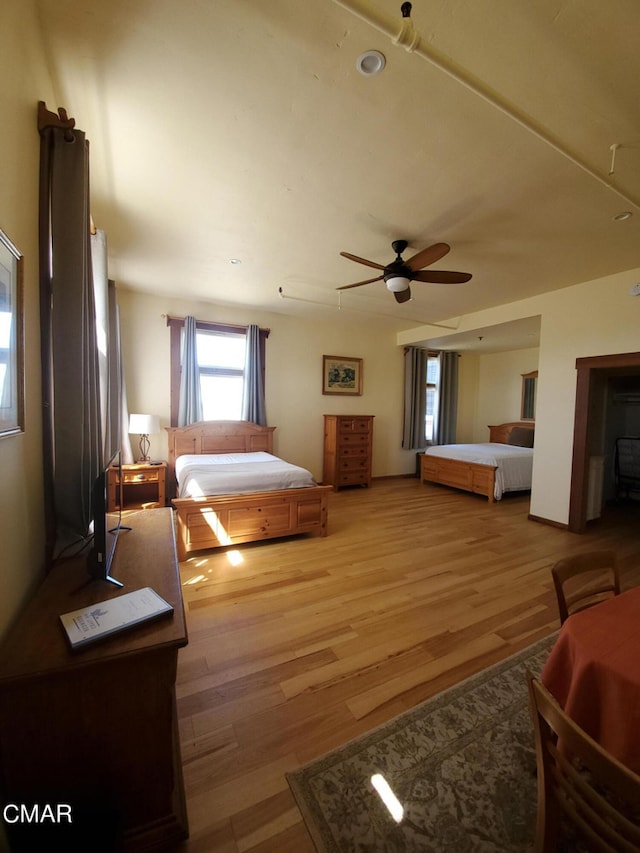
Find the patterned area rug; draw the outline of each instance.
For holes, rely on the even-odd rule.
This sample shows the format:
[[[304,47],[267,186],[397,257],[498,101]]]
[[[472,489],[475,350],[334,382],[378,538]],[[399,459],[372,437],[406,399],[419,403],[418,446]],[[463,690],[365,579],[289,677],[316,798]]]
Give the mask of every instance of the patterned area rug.
[[[533,850],[536,806],[535,754],[526,683],[526,670],[539,674],[557,634],[553,635],[451,688],[363,736],[288,775],[288,781],[317,849],[323,853],[352,853],[428,851],[435,853],[516,853]],[[391,815],[371,781],[375,773],[383,777],[401,805],[403,813],[398,823]]]

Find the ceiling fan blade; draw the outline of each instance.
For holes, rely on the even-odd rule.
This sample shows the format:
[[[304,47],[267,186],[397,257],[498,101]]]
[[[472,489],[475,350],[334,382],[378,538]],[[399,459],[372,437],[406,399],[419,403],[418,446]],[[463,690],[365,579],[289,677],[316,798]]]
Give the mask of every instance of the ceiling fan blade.
[[[449,245],[441,242],[433,245],[419,252],[406,262],[405,260],[405,265],[413,271],[419,270],[435,262],[445,256],[451,250]]]
[[[413,273],[411,277],[411,281],[417,281],[435,283],[464,283],[468,281],[472,278],[471,274],[461,272],[432,270],[433,271],[424,271]]]
[[[359,263],[378,269],[383,270],[385,269],[384,265],[379,264],[375,262],[359,257],[347,252],[340,252],[340,255],[344,257]]]
[[[345,286],[338,287],[337,290],[343,290],[352,288],[371,283],[377,281],[381,280],[384,276],[378,276],[378,277],[362,281],[352,284]]]
[[[394,297],[398,303],[403,303],[411,299],[411,294],[410,287],[402,291],[398,291],[394,292]]]

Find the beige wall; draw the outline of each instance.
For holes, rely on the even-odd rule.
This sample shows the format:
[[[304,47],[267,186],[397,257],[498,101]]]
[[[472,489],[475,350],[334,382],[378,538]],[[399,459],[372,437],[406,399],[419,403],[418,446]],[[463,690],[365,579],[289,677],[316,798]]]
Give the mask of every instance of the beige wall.
[[[531,509],[532,514],[564,523],[568,521],[576,382],[575,359],[581,357],[640,351],[640,297],[632,297],[629,292],[631,285],[640,280],[640,268],[551,293],[545,296],[541,334],[538,391],[538,413],[536,431],[536,448]]]
[[[539,350],[535,348],[483,355],[479,357],[478,396],[477,416],[474,425],[474,441],[483,442],[488,440],[488,425],[520,420],[522,384],[522,374],[538,369]]]
[[[478,403],[479,381],[480,359],[478,355],[472,353],[462,352],[459,361],[458,400],[456,443],[470,443],[480,439],[473,438],[476,432],[475,425],[478,414]]]
[[[461,443],[483,442],[488,441],[488,425],[519,420],[521,403],[521,374],[537,369],[539,353],[537,347],[528,349],[489,354],[481,354],[463,351],[459,361],[459,391],[456,442]]]
[[[43,54],[32,0],[3,0],[0,34],[0,112],[5,122],[0,138],[0,226],[24,255],[24,270],[26,410],[24,434],[0,439],[0,470],[2,474],[0,501],[0,635],[4,633],[42,573],[44,551],[42,483],[38,282],[38,236],[37,232],[39,147],[36,119],[38,100],[52,100],[51,85],[42,61]]]
[[[197,319],[245,324],[254,322],[271,330],[267,343],[266,390],[268,423],[276,427],[275,451],[289,461],[306,467],[319,479],[322,474],[323,413],[371,414],[375,416],[373,468],[374,477],[415,472],[415,452],[401,449],[402,431],[403,353],[392,334],[371,327],[370,323],[343,319],[298,317],[151,296],[119,288],[124,360],[130,411],[159,414],[162,427],[169,426],[170,410],[169,377],[169,330],[162,315],[184,316],[192,313]],[[322,395],[322,354],[363,358],[363,396],[336,397]],[[166,440],[164,436],[152,437],[152,454],[166,459]]]

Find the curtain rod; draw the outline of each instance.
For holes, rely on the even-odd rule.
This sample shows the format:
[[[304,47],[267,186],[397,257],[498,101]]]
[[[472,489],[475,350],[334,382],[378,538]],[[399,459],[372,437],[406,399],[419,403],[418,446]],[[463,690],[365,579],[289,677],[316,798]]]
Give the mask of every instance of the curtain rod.
[[[246,332],[248,325],[233,324],[224,322],[214,321],[202,321],[196,320],[196,326],[201,328],[212,327],[223,327],[227,330],[233,331],[234,330]],[[184,324],[185,318],[181,317],[175,317],[171,315],[161,314],[161,317],[166,320],[167,327],[173,324],[179,325]],[[264,328],[260,327],[260,331],[264,333],[268,336],[270,333],[270,328]]]
[[[58,128],[65,131],[64,136],[65,141],[74,143],[75,139],[73,132],[75,125],[75,119],[68,117],[66,109],[61,107],[58,108],[58,113],[48,110],[44,101],[38,101],[37,123],[39,135],[49,128]],[[92,216],[90,214],[90,234],[96,235],[96,227]]]
[[[48,110],[44,101],[39,101],[38,106],[38,132],[41,133],[50,127],[63,129],[65,132],[64,136],[65,140],[70,142],[75,141],[75,137],[72,131],[75,126],[75,119],[68,117],[67,112],[64,108],[60,107],[57,114]]]

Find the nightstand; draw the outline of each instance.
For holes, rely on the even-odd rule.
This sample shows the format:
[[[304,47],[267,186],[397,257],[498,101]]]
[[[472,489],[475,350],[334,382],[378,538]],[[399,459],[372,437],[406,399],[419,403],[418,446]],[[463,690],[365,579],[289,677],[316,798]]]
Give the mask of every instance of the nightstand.
[[[121,465],[122,475],[122,509],[125,510],[165,506],[166,494],[166,478],[167,462],[162,462],[157,464],[143,463],[127,464]],[[113,511],[119,508],[119,497],[120,491],[119,470],[116,466],[108,470],[108,510]]]

